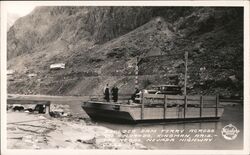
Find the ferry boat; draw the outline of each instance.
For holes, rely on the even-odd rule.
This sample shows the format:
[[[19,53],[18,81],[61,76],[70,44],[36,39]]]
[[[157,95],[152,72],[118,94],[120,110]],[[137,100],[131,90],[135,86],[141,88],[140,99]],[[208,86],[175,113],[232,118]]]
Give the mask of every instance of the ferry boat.
[[[119,103],[100,101],[94,101],[90,100],[82,103],[82,107],[91,119],[98,120],[102,120],[111,122],[126,123],[152,122],[165,121],[193,121],[206,120],[208,121],[213,120],[217,120],[223,115],[224,109],[219,103],[219,96],[198,96],[176,95],[156,94],[142,93],[140,98],[136,98],[139,100],[139,103],[117,102]]]

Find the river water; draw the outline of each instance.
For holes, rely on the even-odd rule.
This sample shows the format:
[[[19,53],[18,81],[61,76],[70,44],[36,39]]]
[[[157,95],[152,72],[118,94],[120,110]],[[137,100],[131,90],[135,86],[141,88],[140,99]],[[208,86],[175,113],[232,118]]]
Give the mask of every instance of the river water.
[[[174,123],[138,124],[134,125],[122,124],[116,124],[104,122],[98,122],[98,124],[118,131],[122,132],[124,136],[124,140],[128,140],[141,143],[150,149],[183,149],[187,150],[191,149],[220,150],[232,150],[243,149],[243,108],[242,104],[236,104],[234,105],[228,105],[224,106],[224,113],[219,121],[209,122],[202,121],[204,122]],[[238,133],[234,133],[235,137],[233,139],[231,134],[229,136],[230,139],[225,139],[228,137],[228,133],[223,135],[221,131],[226,126],[231,124],[230,128],[232,129],[232,127],[238,131]]]
[[[199,149],[204,150],[239,150],[243,149],[243,132],[243,103],[220,103],[224,105],[224,113],[222,117],[218,121],[210,122],[195,122],[183,123],[181,122],[145,124],[146,123],[133,125],[129,124],[117,124],[105,122],[93,122],[97,125],[104,126],[119,132],[123,132],[124,141],[128,140],[140,143],[147,147],[149,149],[174,149],[172,150],[180,149],[189,150],[193,149],[195,150]],[[84,99],[79,99],[77,98],[73,100],[67,97],[53,99],[50,96],[45,98],[51,100],[55,104],[65,104],[69,105],[71,110],[72,114],[77,115],[84,118],[88,117],[87,115],[81,107],[81,102]],[[233,132],[234,137],[228,133],[226,135],[221,132],[223,128],[227,128],[230,124],[230,128],[239,131],[237,132]],[[229,137],[231,140],[226,139]],[[38,97],[42,99],[42,97]]]
[[[204,121],[200,122],[195,122],[183,123],[181,122],[145,124],[146,123],[133,125],[131,124],[117,124],[105,122],[99,122],[101,121],[93,122],[97,125],[104,126],[108,128],[112,129],[118,132],[122,132],[124,137],[124,141],[128,140],[140,143],[147,147],[149,149],[171,149],[175,150],[177,149],[190,150],[194,149],[195,150],[199,149],[204,150],[239,150],[243,149],[243,132],[243,103],[220,103],[224,105],[224,113],[222,117],[218,121],[208,122]],[[81,107],[81,101],[62,100],[58,101],[56,100],[51,102],[57,104],[66,104],[70,105],[71,112],[76,115],[78,115],[85,118],[88,117],[87,115]],[[223,135],[221,131],[225,127],[231,124],[231,130],[233,126],[239,133],[234,133],[235,137],[230,140],[226,139],[228,136]]]

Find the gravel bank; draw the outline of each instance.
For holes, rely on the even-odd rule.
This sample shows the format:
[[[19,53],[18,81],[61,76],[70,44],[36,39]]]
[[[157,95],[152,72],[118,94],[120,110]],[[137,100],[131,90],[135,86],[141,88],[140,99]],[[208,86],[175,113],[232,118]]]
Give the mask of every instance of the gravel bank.
[[[53,118],[47,115],[43,114],[36,114],[21,112],[7,112],[7,147],[10,149],[146,149],[146,147],[140,144],[131,142],[126,142],[121,141],[122,133],[109,129],[105,127],[95,125],[89,121],[83,120],[78,118],[70,117]]]

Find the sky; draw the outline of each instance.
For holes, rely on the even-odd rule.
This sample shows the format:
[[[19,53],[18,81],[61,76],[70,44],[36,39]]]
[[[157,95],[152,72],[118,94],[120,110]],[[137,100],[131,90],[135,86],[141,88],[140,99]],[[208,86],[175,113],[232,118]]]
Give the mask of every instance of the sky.
[[[33,3],[21,1],[17,2],[17,1],[14,2],[13,0],[12,2],[8,2],[6,5],[7,13],[10,14],[15,14],[21,17],[26,15],[30,13],[37,5]]]

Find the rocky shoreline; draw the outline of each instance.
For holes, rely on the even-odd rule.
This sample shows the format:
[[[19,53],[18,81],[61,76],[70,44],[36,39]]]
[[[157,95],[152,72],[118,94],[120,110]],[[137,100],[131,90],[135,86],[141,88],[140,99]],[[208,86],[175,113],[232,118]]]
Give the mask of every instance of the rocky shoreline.
[[[122,141],[122,133],[106,128],[107,127],[98,126],[90,121],[71,116],[65,117],[53,118],[48,115],[44,114],[39,114],[20,112],[11,112],[13,111],[7,113],[7,145],[8,149],[117,149],[115,150],[124,149],[148,149],[141,144],[133,142],[126,142]]]

